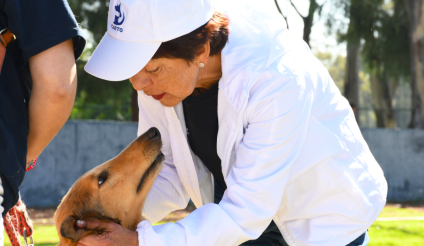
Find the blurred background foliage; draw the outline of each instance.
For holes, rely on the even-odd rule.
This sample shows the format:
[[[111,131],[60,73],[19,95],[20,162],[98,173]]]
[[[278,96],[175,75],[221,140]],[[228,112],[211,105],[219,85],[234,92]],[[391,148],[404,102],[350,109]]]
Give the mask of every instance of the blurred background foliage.
[[[128,121],[132,120],[131,102],[133,90],[131,84],[128,80],[120,82],[111,82],[102,80],[90,75],[84,71],[84,67],[89,58],[106,31],[106,23],[109,5],[109,1],[103,0],[68,0],[69,3],[75,15],[78,22],[83,29],[87,41],[87,45],[81,57],[77,62],[78,82],[78,87],[75,105],[71,114],[71,119],[106,119],[124,121]]]
[[[290,22],[287,5],[303,20],[303,38],[326,67],[336,84],[344,95],[357,109],[356,116],[361,127],[409,128],[424,128],[424,91],[420,92],[420,87],[424,82],[417,72],[421,65],[420,59],[424,59],[424,53],[419,55],[420,37],[424,46],[424,36],[412,38],[417,29],[424,28],[422,14],[414,9],[424,8],[424,0],[304,0],[300,1],[288,0],[267,0],[273,5],[270,11],[279,11]],[[98,79],[86,73],[83,67],[106,31],[106,23],[109,5],[109,0],[68,0],[88,40],[88,44],[82,56],[78,61],[78,87],[77,98],[70,119],[107,119],[124,121],[137,120],[137,112],[136,93],[129,82],[109,82]],[[311,44],[311,34],[317,21],[324,21],[327,34],[335,37],[339,45],[345,45],[346,51],[339,54],[319,49]],[[299,9],[299,3],[307,1],[309,6],[305,16]]]

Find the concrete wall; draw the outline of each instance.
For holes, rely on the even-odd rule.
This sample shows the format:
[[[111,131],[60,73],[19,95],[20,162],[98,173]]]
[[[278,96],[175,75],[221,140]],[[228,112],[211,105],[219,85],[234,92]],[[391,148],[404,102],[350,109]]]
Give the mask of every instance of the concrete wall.
[[[137,124],[101,121],[69,121],[53,140],[40,157],[35,168],[28,172],[21,187],[21,195],[28,206],[46,207],[58,205],[61,199],[78,177],[92,168],[114,157],[130,143],[136,136]],[[363,129],[363,134],[368,143],[371,150],[383,169],[389,184],[389,190],[388,199],[392,201],[424,200],[424,131],[412,130]]]
[[[65,125],[40,156],[34,169],[26,173],[26,176],[20,190],[23,199],[27,206],[43,207],[56,206],[72,185],[82,174],[96,166],[114,157],[136,138],[137,130],[137,123],[125,123],[102,121],[68,121]]]
[[[362,133],[370,148],[373,154],[379,163],[383,170],[389,186],[388,197],[388,201],[407,201],[424,200],[424,130],[400,130],[378,129],[362,129]]]

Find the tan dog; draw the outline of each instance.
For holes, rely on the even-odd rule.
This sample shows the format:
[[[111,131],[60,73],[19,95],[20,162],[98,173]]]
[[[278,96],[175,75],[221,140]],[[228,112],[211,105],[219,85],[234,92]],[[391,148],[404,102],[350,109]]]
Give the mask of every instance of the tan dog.
[[[94,168],[86,173],[77,180],[64,197],[59,205],[54,217],[56,226],[60,239],[59,245],[77,245],[78,241],[87,235],[100,235],[104,232],[104,228],[97,228],[94,230],[86,230],[77,228],[76,221],[80,219],[87,220],[114,221],[131,230],[135,230],[137,225],[142,219],[141,211],[146,197],[152,185],[162,166],[164,160],[164,156],[161,151],[162,142],[159,131],[155,128],[152,128],[135,140],[116,157]]]

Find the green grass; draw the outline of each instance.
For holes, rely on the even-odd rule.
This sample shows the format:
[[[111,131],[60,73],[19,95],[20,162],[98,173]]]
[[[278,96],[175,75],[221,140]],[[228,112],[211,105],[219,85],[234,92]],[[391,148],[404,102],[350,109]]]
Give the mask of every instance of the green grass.
[[[379,222],[375,222],[369,230],[370,242],[369,246],[398,246],[402,245],[413,246],[424,246],[424,221],[381,221]]]
[[[34,235],[33,233],[34,244],[38,246],[51,246],[55,245],[56,246],[59,242],[59,237],[58,237],[56,229],[54,225],[38,225],[34,226]],[[4,246],[11,246],[10,242],[6,233],[4,233]],[[159,222],[154,225],[159,224],[163,224],[163,222]],[[23,243],[23,238],[22,240],[21,240]],[[29,244],[29,239],[28,242]]]
[[[369,246],[403,246],[405,245],[410,246],[424,246],[424,221],[378,221],[373,224],[369,230],[370,242]],[[55,227],[51,225],[39,226],[34,227],[34,241],[36,246],[48,246],[57,245],[59,240]],[[390,206],[391,207],[385,207],[379,217],[413,217],[424,216],[424,211],[407,208],[402,208]],[[10,246],[6,233],[5,235],[5,246]],[[161,222],[157,223],[161,225]]]
[[[56,229],[54,225],[44,225],[42,226],[34,226],[34,232],[33,234],[34,244],[38,246],[50,246],[57,245],[59,241],[59,237],[58,237]],[[10,242],[6,233],[5,236],[4,245],[7,246],[11,246]]]
[[[369,230],[370,241],[369,246],[398,246],[402,245],[413,246],[424,246],[424,221],[376,221]],[[424,216],[424,211],[408,208],[403,208],[391,206],[386,206],[383,210],[379,217],[420,217]]]

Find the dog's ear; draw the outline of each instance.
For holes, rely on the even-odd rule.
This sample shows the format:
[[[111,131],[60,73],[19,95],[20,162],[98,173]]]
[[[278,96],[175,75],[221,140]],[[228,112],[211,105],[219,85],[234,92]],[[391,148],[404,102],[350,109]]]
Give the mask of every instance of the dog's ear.
[[[60,228],[60,232],[62,236],[63,237],[69,239],[74,243],[79,241],[80,240],[84,237],[90,234],[97,234],[89,230],[82,229],[77,227],[76,222],[79,219],[75,216],[68,216],[62,223]]]
[[[101,235],[105,232],[106,228],[99,227],[88,229],[78,228],[75,222],[79,219],[84,220],[98,221],[105,222],[113,222],[121,225],[120,220],[111,218],[94,211],[89,211],[87,212],[83,212],[81,216],[77,216],[73,215],[67,217],[62,223],[60,228],[60,232],[63,237],[72,240],[72,242],[77,242],[87,235]]]
[[[60,230],[61,235],[65,238],[70,239],[74,242],[78,241],[77,240],[76,224],[77,218],[74,217],[76,216],[69,216],[65,218],[61,225]]]

